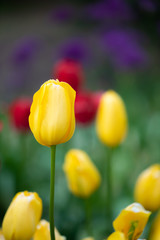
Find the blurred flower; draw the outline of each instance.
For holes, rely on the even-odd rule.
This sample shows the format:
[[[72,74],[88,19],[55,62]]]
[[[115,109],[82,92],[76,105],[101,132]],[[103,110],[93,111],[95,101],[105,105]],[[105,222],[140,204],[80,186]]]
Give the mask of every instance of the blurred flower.
[[[94,240],[94,238],[92,237],[88,237],[86,238],[81,239],[83,240]]]
[[[67,178],[69,188],[72,193],[79,197],[83,197],[84,198],[88,197],[99,187],[101,180],[101,178],[97,168],[96,167],[92,162],[90,158],[87,154],[87,153],[81,150],[76,149],[72,149],[66,154],[65,158],[65,162],[63,166],[63,168]]]
[[[1,229],[0,230],[0,240],[5,240],[4,236]]]
[[[119,232],[121,231],[117,231],[113,233],[106,239],[109,240],[127,240],[127,239],[124,234],[125,233]]]
[[[110,20],[112,19],[113,21],[118,20],[128,20],[132,18],[133,16],[133,14],[129,5],[127,5],[126,1],[122,0],[101,0],[103,1],[98,1],[91,4],[92,5],[87,6],[86,13],[91,19],[96,20],[102,20],[102,21],[106,20]]]
[[[105,144],[109,146],[116,146],[120,144],[124,139],[126,135],[127,131],[127,116],[125,106],[123,101],[119,95],[115,92],[111,90],[103,94],[102,98],[101,99],[97,114],[96,126],[97,134],[101,141]]]
[[[118,217],[114,220],[113,225],[115,231],[119,231],[123,233],[125,235],[126,239],[135,240],[137,240],[140,235],[141,235],[146,224],[151,213],[152,212],[147,211],[138,203],[133,203],[121,211],[121,212]],[[125,239],[121,235],[119,239]],[[120,235],[118,232],[117,235]],[[110,238],[113,239],[115,238]],[[116,236],[116,233],[115,234]]]
[[[34,55],[36,48],[37,50],[38,42],[35,40],[37,39],[31,38],[26,39],[28,38],[21,40],[17,45],[13,51],[12,56],[12,60],[13,64],[19,65],[20,64],[25,63],[31,60]]]
[[[35,232],[33,238],[33,240],[51,240],[50,233],[50,226],[49,222],[48,222],[45,220],[41,220],[39,224],[38,224]],[[65,240],[65,237],[61,236],[55,227],[55,237],[56,239],[54,240]]]
[[[10,239],[19,240],[26,240],[30,239],[33,235],[35,231],[37,225],[40,220],[40,219],[42,212],[42,202],[37,193],[33,193],[25,191],[26,192],[21,192],[15,195],[4,217],[2,225],[3,234],[4,234],[6,240],[12,240]]]
[[[81,87],[84,80],[84,75],[82,67],[78,62],[69,60],[62,60],[58,62],[57,63],[53,68],[53,72],[52,76],[53,76],[60,81],[66,82],[71,85],[72,88],[76,91],[78,91]]]
[[[55,145],[66,142],[71,138],[74,132],[75,128],[74,102],[76,93],[75,92],[70,85],[64,82],[60,82],[57,80],[50,80],[45,82],[41,87],[34,95],[29,118],[29,123],[32,133],[33,131],[34,136],[39,143],[46,146],[50,146]]]
[[[151,227],[151,231],[149,235],[149,240],[159,240],[160,238],[160,211],[159,211],[155,218]]]
[[[143,205],[147,210],[154,211],[158,210],[160,207],[160,164],[155,164],[143,171],[138,178],[136,183],[134,192],[135,200]]]
[[[85,42],[80,39],[70,39],[69,41],[65,41],[65,42],[61,47],[60,51],[59,49],[60,55],[60,57],[64,59],[75,61],[82,61],[86,59],[88,54],[88,50],[86,45]]]
[[[0,119],[0,133],[3,129],[3,123]]]
[[[104,47],[104,48],[107,52],[109,54],[110,58],[117,67],[126,69],[129,68],[137,68],[146,66],[147,62],[148,62],[147,55],[144,50],[139,44],[137,40],[137,36],[130,31],[120,30],[118,30],[114,29],[116,30],[111,30],[104,34],[103,36],[102,43]]]
[[[25,131],[29,130],[29,124],[28,119],[30,112],[30,108],[32,100],[31,99],[26,97],[21,97],[23,98],[20,98],[11,103],[9,110],[10,117],[11,123],[16,129],[21,131]]]
[[[74,14],[75,12],[73,6],[67,5],[60,5],[62,6],[58,6],[53,9],[52,10],[50,13],[49,17],[51,21],[56,22],[54,21],[61,22],[65,22],[73,18],[75,14]]]
[[[96,91],[98,92],[93,92],[92,95],[93,102],[95,106],[96,109],[98,109],[102,95],[104,94],[104,91]]]
[[[87,125],[91,123],[92,123],[95,118],[96,113],[97,109],[97,107],[95,101],[94,102],[92,93],[88,92],[79,92],[76,97],[75,104],[75,112],[76,122],[82,125]]]

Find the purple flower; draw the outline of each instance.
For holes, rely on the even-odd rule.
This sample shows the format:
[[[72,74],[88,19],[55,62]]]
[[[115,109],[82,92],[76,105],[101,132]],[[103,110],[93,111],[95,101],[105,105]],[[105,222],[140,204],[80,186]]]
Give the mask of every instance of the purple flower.
[[[12,54],[11,59],[12,63],[15,65],[23,64],[31,60],[34,54],[36,49],[37,49],[38,44],[36,40],[32,38],[27,38],[29,39],[24,39],[18,42],[18,43],[14,49]]]
[[[130,7],[128,6],[124,0],[104,0],[93,4],[87,7],[86,12],[93,20],[111,20],[109,19],[116,20],[127,20],[131,18],[132,18],[133,14]]]
[[[55,21],[62,22],[69,20],[74,16],[74,8],[72,6],[68,5],[60,5],[62,6],[58,6],[53,9],[50,13],[50,16],[49,17],[51,21]]]
[[[102,43],[104,48],[108,54],[113,63],[117,66],[121,68],[138,68],[146,65],[148,61],[147,56],[147,55],[144,50],[140,45],[138,42],[138,38],[135,33],[130,31],[124,30],[111,30],[109,31],[103,35],[103,38]]]
[[[89,54],[89,51],[87,46],[83,39],[74,38],[76,39],[71,39],[66,42],[66,41],[60,46],[59,53],[60,57],[63,58],[70,59],[68,60],[82,61],[86,60]]]

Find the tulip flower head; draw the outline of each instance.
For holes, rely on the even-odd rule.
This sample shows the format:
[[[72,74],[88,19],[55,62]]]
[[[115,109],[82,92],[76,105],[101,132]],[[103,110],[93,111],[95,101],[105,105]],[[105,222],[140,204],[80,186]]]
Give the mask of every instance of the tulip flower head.
[[[45,220],[41,220],[39,224],[38,224],[35,232],[33,238],[33,240],[51,240],[50,233],[50,228],[49,224],[50,226],[49,222],[48,222]],[[61,236],[55,227],[55,240],[65,240],[65,237]]]
[[[32,102],[30,98],[23,97],[18,99],[11,103],[9,111],[11,123],[14,128],[20,131],[28,131],[29,129],[29,125],[28,118],[30,113],[30,109],[31,103]]]
[[[147,210],[154,211],[158,210],[160,207],[160,164],[155,164],[148,168],[140,174],[136,183],[135,188],[134,194],[135,196],[135,200],[143,205]]]
[[[98,171],[94,164],[92,162],[89,156],[84,151],[76,149],[72,149],[66,154],[65,158],[65,162],[63,166],[63,168],[67,178],[69,188],[74,195],[85,198],[88,197],[99,187],[101,179]]]
[[[147,211],[138,203],[133,203],[121,211],[121,212],[118,217],[114,220],[113,225],[113,226],[116,232],[117,231],[121,232],[125,235],[126,239],[135,240],[141,235],[146,224],[151,213],[152,212]],[[123,239],[123,237],[122,237],[118,239]],[[119,234],[118,232],[117,234]]]
[[[127,240],[127,239],[124,234],[125,233],[119,232],[121,231],[117,231],[113,233],[106,239],[109,240]]]
[[[29,123],[32,133],[33,131],[34,136],[39,143],[46,146],[50,146],[55,145],[66,142],[71,138],[74,132],[75,128],[75,119],[74,110],[75,92],[70,85],[64,82],[60,82],[57,80],[50,80],[45,82],[41,87],[34,95],[29,118]]]
[[[30,240],[34,233],[37,225],[41,217],[42,211],[42,202],[37,193],[33,193],[25,191],[26,192],[21,192],[15,195],[5,215],[3,220],[2,227],[3,233],[6,240]]]
[[[75,114],[76,122],[81,125],[85,126],[91,124],[94,120],[96,115],[97,107],[95,106],[95,102],[93,101],[93,97],[92,93],[88,92],[81,92],[77,94],[75,102]]]
[[[77,61],[69,60],[61,60],[63,61],[59,61],[55,66],[53,70],[53,76],[54,76],[61,81],[68,83],[76,92],[80,89],[84,80],[84,75],[82,67]]]
[[[92,237],[88,237],[86,238],[81,239],[83,240],[94,240],[94,238]]]
[[[97,134],[99,138],[102,142],[108,146],[113,147],[119,145],[124,139],[126,135],[127,131],[127,116],[125,106],[123,101],[119,95],[115,92],[111,90],[104,93],[101,98],[97,114],[96,126]]]

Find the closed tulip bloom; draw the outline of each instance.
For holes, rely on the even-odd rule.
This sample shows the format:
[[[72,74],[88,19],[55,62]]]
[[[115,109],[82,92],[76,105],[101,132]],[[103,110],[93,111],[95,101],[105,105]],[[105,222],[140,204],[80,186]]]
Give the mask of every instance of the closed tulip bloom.
[[[11,123],[12,126],[16,129],[20,131],[26,132],[24,131],[29,131],[29,125],[28,118],[30,113],[30,109],[32,101],[30,98],[26,97],[21,97],[23,98],[20,98],[11,103],[9,110],[10,117]]]
[[[6,240],[30,240],[34,233],[37,225],[41,217],[42,209],[42,202],[37,193],[33,193],[25,191],[26,192],[21,192],[15,195],[5,215],[3,220],[2,227],[3,233]]]
[[[81,64],[76,61],[65,59],[60,61],[54,66],[53,72],[53,76],[54,76],[61,81],[65,82],[71,85],[71,86],[75,91],[79,91],[83,83],[84,79],[84,75],[83,70]]]
[[[94,240],[94,238],[92,237],[88,237],[86,238],[81,239],[83,240]]]
[[[45,220],[41,220],[39,224],[38,224],[35,232],[33,238],[33,240],[51,240],[50,233],[50,226],[49,222]],[[61,236],[55,227],[55,237],[56,239],[54,240],[65,240],[65,237]]]
[[[99,187],[101,179],[98,171],[94,164],[92,162],[90,158],[84,151],[76,149],[72,149],[66,154],[65,158],[65,162],[63,168],[67,178],[69,188],[71,192],[77,196],[86,198],[87,197],[88,197]]]
[[[140,174],[136,183],[135,188],[134,194],[135,196],[135,200],[143,205],[145,209],[152,211],[155,211],[159,209],[160,207],[160,164],[155,164],[148,168]]]
[[[70,85],[64,82],[60,82],[57,80],[49,80],[43,84],[39,90],[34,94],[33,101],[29,118],[29,124],[32,131],[37,141],[41,144],[46,146],[50,146],[55,145],[66,142],[71,138],[74,132],[75,128],[74,101],[75,103],[75,92]]]
[[[159,240],[160,238],[160,212],[159,210],[158,214],[157,214],[155,219],[151,227],[151,232],[149,236],[149,240]]]
[[[142,233],[145,226],[151,213],[152,212],[146,211],[143,207],[143,206],[138,203],[133,203],[121,211],[121,212],[118,217],[114,220],[113,225],[115,231],[119,231],[123,233],[127,239],[134,240],[138,239],[138,238]]]
[[[124,139],[126,135],[127,131],[127,116],[125,106],[123,101],[119,95],[115,92],[111,90],[104,93],[101,98],[98,110],[96,124],[96,128],[98,136],[101,141],[108,146],[113,147],[119,145]]]
[[[127,239],[123,233],[118,231],[117,231],[113,233],[106,239],[109,240],[127,240]]]

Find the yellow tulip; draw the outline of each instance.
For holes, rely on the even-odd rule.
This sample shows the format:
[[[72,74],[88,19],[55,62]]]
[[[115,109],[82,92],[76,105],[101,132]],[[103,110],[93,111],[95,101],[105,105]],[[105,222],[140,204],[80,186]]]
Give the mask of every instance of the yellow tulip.
[[[135,188],[134,194],[135,196],[135,200],[143,205],[145,209],[152,211],[155,211],[159,209],[160,207],[160,164],[155,164],[148,168],[140,174],[136,183]]]
[[[94,238],[92,237],[88,237],[86,238],[81,239],[83,240],[94,240]]]
[[[26,192],[21,192],[15,195],[5,215],[3,220],[2,227],[3,233],[6,240],[28,240],[32,237],[38,223],[40,219],[42,211],[42,202],[37,193],[33,193],[25,191]]]
[[[121,212],[118,217],[114,220],[113,225],[115,231],[119,231],[123,233],[127,239],[134,240],[138,239],[138,238],[142,233],[145,226],[151,213],[152,212],[147,211],[138,203],[133,203],[121,211]]]
[[[0,240],[5,240],[4,236],[1,229],[0,230]]]
[[[149,236],[149,239],[152,240],[159,240],[160,238],[160,211],[159,211],[153,223],[151,228],[151,232]]]
[[[29,123],[32,133],[33,131],[34,136],[39,143],[46,146],[50,146],[55,145],[66,142],[71,138],[74,132],[75,128],[75,120],[74,107],[75,97],[76,93],[75,92],[70,85],[64,82],[60,82],[57,80],[49,80],[43,84],[39,90],[34,94],[33,101],[29,118]]]
[[[35,232],[33,238],[33,240],[51,240],[50,233],[50,226],[49,222],[48,222],[45,220],[41,220],[39,224],[38,224]],[[61,236],[55,227],[55,240],[65,240],[65,237]]]
[[[123,101],[119,95],[115,92],[115,91],[111,90],[106,92],[102,95],[97,114],[96,124],[96,128],[97,134],[99,138],[102,142],[108,146],[113,147],[119,145],[124,139],[126,135],[127,131],[127,116],[125,106]]]
[[[98,171],[94,164],[92,162],[89,156],[84,151],[76,149],[72,149],[66,154],[65,158],[65,162],[63,168],[67,178],[69,188],[74,195],[81,197],[88,197],[97,189],[100,184],[101,179]]]
[[[123,233],[118,231],[117,231],[113,233],[106,239],[109,240],[127,240],[127,239]]]

